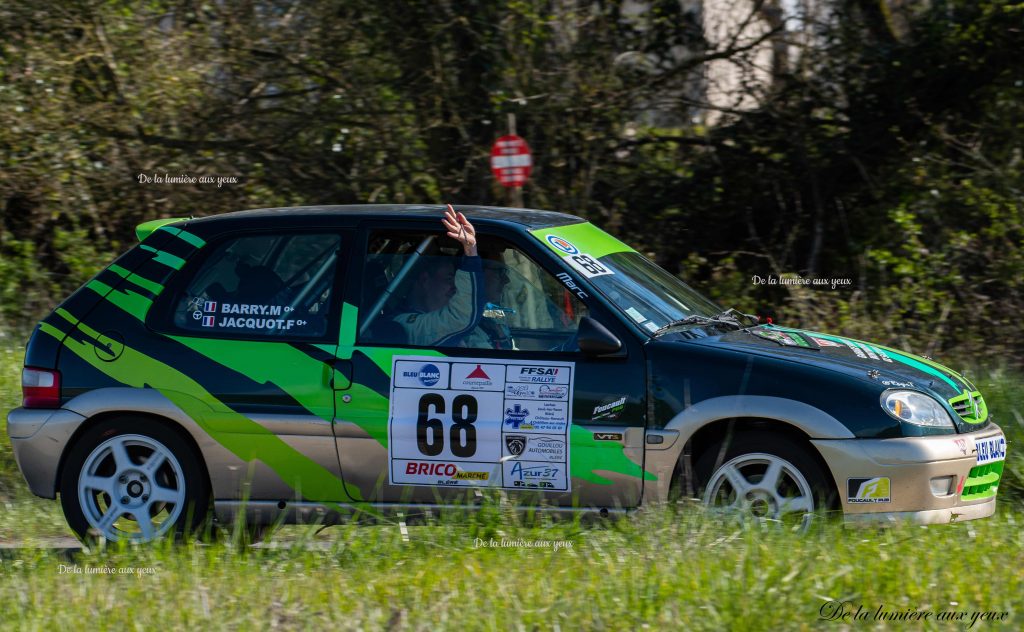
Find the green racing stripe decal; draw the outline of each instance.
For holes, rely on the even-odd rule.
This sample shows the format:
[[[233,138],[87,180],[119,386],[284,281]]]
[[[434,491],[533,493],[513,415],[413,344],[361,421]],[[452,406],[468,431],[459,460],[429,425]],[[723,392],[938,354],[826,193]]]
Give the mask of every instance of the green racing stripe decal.
[[[881,348],[889,357],[901,363],[938,378],[944,381],[957,391],[963,391],[964,386],[956,384],[945,372],[963,380],[959,375],[945,367],[926,360],[917,356],[881,345],[877,345],[858,340],[815,332],[780,327],[772,325],[771,328],[783,331],[801,333],[846,345],[851,343],[861,347],[865,351],[869,350],[875,353]]]
[[[126,345],[117,362],[105,362],[97,358],[92,344],[77,341],[69,337],[64,340],[65,346],[90,365],[118,382],[137,388],[150,387],[152,383],[160,384],[156,389],[181,409],[218,443],[246,462],[258,459],[310,501],[338,501],[348,497],[360,500],[361,496],[357,489],[347,486],[331,472],[299,452],[261,425],[225,405],[191,377]],[[78,326],[86,335],[98,339],[101,334],[80,322]],[[218,429],[230,426],[231,432]],[[43,329],[47,334],[54,335],[49,329]]]

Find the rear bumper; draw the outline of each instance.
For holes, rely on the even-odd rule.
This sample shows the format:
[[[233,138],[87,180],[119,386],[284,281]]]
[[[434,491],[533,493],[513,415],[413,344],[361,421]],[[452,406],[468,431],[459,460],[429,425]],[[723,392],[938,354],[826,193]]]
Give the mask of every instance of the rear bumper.
[[[35,495],[46,498],[56,498],[57,478],[61,456],[71,437],[75,431],[86,418],[67,409],[34,409],[16,408],[9,413],[7,419],[7,431],[10,438],[16,462],[30,489]]]
[[[839,492],[845,519],[849,523],[883,523],[897,521],[907,521],[918,524],[946,523],[987,517],[994,514],[999,475],[978,476],[976,440],[1003,434],[997,426],[990,426],[983,430],[968,434],[874,440],[860,439],[828,440],[812,440],[828,465]],[[983,479],[991,481],[980,488],[975,485]]]

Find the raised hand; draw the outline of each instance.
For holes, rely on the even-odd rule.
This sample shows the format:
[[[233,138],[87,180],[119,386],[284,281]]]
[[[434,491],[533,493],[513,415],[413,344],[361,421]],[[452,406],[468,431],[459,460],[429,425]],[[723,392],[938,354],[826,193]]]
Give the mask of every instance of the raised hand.
[[[477,249],[477,243],[474,228],[463,213],[455,211],[449,203],[442,222],[447,231],[447,235],[462,244],[466,256],[475,256],[478,254]]]

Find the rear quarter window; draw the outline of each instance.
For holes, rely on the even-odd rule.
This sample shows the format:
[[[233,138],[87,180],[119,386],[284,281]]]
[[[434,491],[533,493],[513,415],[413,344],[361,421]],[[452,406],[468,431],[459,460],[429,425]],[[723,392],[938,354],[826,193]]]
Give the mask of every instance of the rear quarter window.
[[[336,332],[337,309],[337,285],[340,278],[342,234],[326,233],[285,233],[246,235],[226,239],[213,246],[209,255],[194,265],[186,267],[170,298],[161,302],[156,319],[156,329],[207,337],[236,338],[321,340]]]

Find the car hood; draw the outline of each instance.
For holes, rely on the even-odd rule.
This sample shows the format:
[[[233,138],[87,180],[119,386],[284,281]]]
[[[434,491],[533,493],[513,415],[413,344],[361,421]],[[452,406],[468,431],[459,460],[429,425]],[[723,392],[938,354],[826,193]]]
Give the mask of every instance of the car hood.
[[[948,404],[958,427],[965,423],[975,427],[987,419],[987,409],[981,396],[970,382],[960,374],[927,358],[873,343],[817,332],[768,325],[764,325],[710,337],[690,339],[695,342],[794,361],[836,371],[878,384],[881,390],[892,388],[904,388],[928,392]]]

